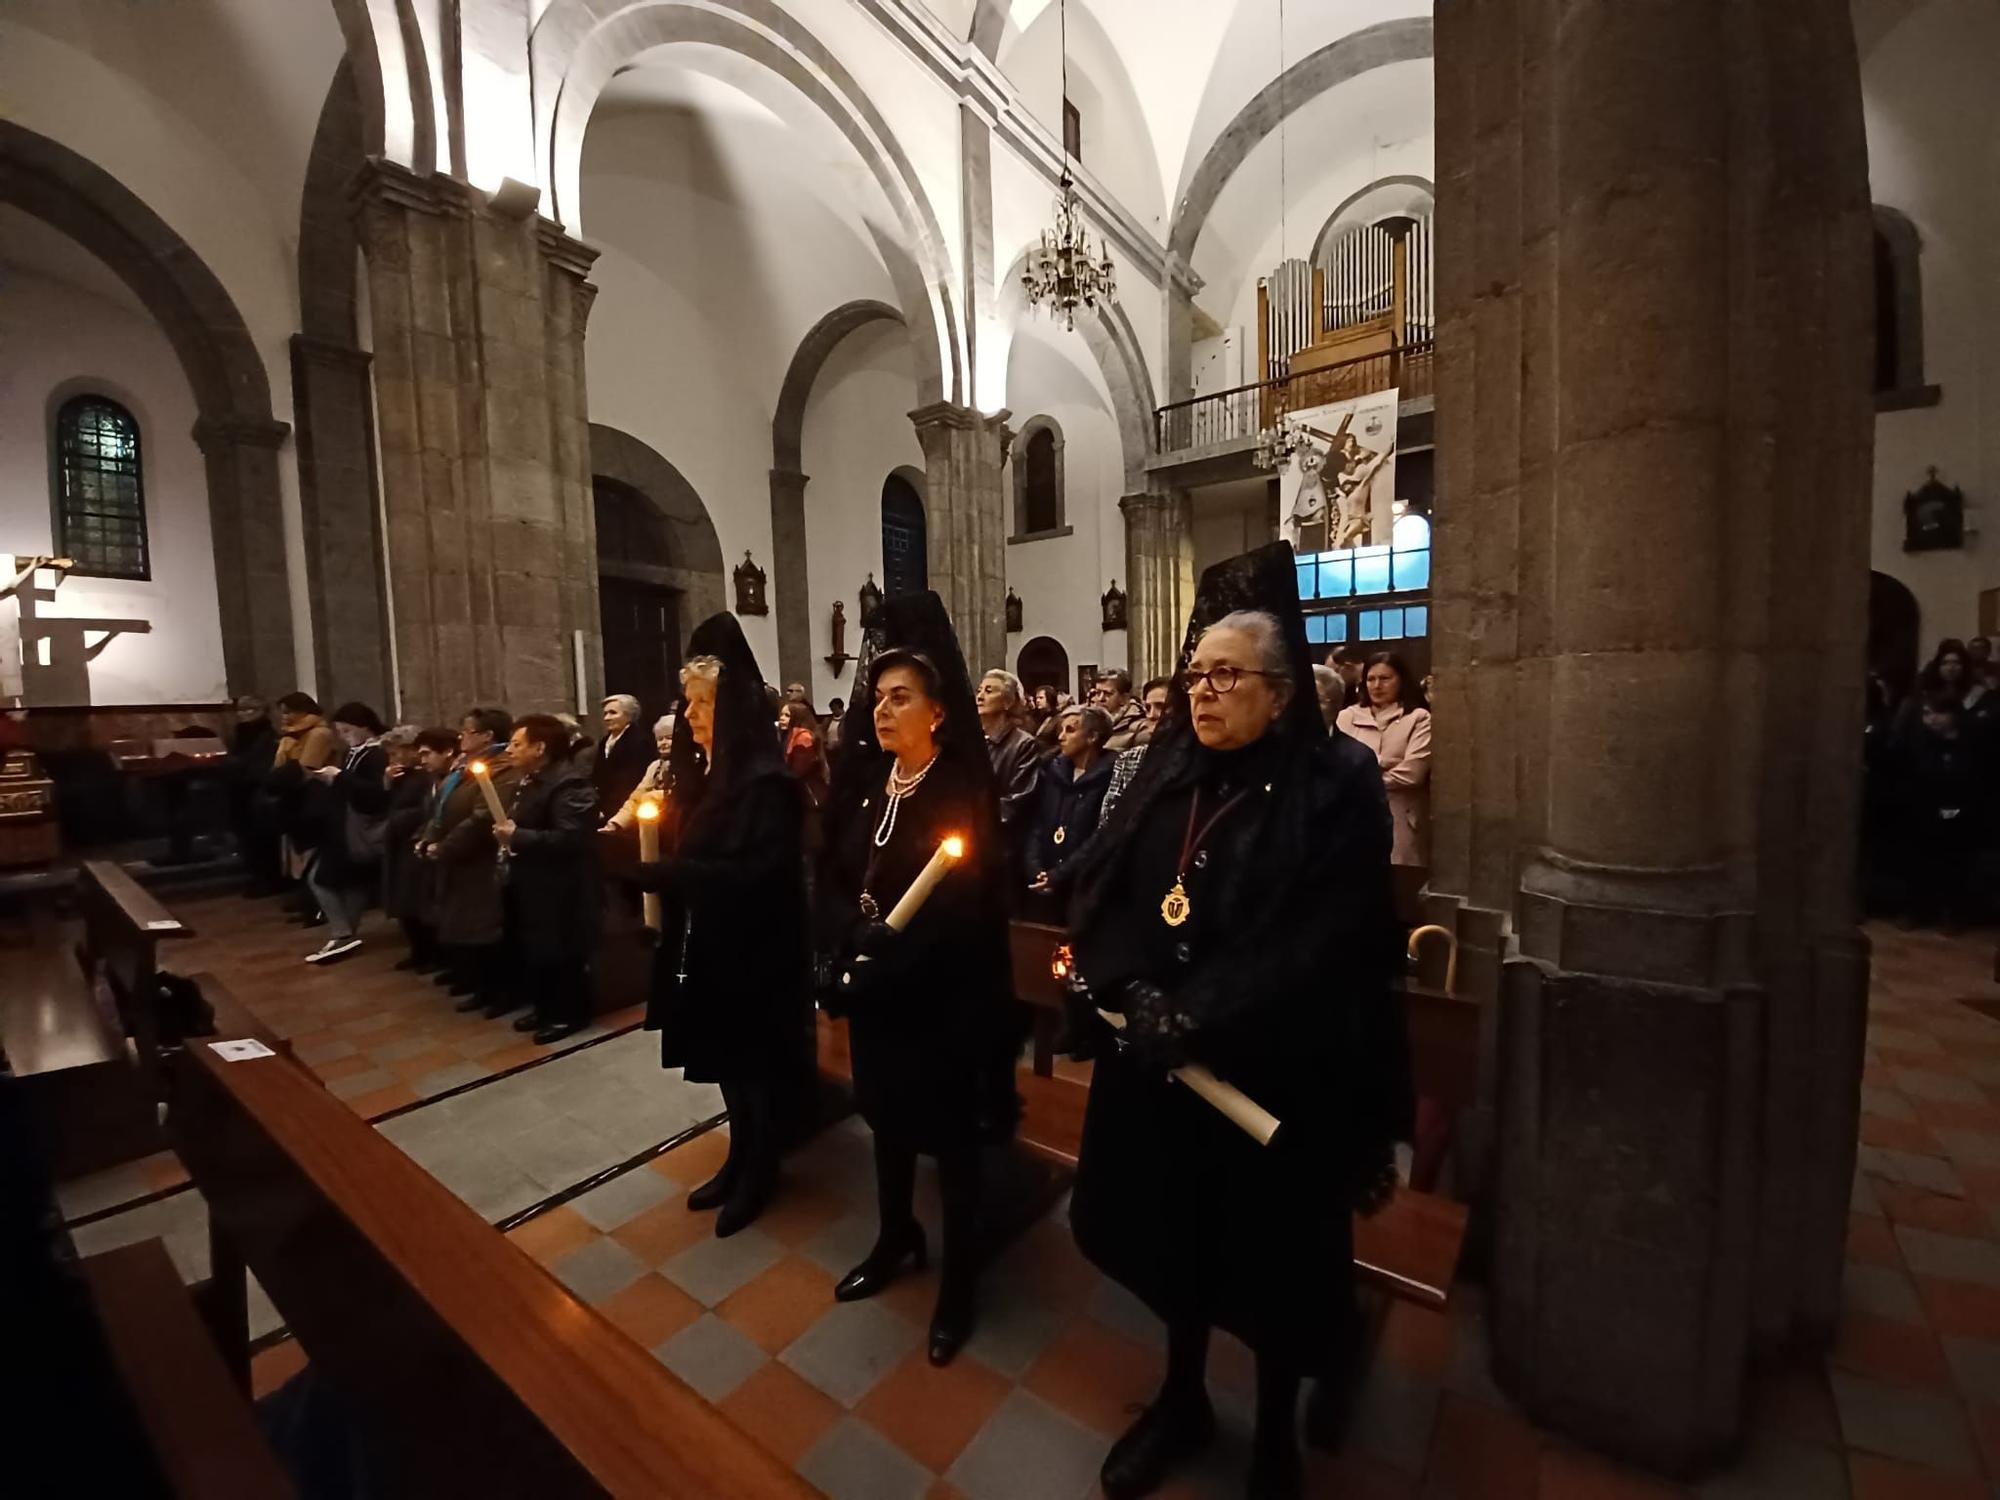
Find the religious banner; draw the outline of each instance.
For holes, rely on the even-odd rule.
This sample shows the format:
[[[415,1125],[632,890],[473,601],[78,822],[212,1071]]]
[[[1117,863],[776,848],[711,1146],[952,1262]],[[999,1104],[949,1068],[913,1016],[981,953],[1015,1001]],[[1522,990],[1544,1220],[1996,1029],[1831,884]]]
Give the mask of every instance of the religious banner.
[[[1293,454],[1279,472],[1281,535],[1298,550],[1331,550],[1389,542],[1394,519],[1396,434],[1400,391],[1393,389],[1286,414],[1282,419],[1297,441]]]

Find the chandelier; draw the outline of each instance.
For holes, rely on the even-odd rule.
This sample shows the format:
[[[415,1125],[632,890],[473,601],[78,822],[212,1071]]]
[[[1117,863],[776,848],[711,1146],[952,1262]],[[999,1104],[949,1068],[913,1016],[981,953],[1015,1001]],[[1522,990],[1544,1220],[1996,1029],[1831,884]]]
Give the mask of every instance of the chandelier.
[[[1114,268],[1107,249],[1094,255],[1084,224],[1070,166],[1068,143],[1065,138],[1053,229],[1042,230],[1038,246],[1029,253],[1021,276],[1031,308],[1046,303],[1052,315],[1062,318],[1065,329],[1074,332],[1076,308],[1080,305],[1094,310],[1100,302],[1111,303],[1116,297]],[[1061,29],[1062,99],[1067,104],[1066,0],[1058,11]]]

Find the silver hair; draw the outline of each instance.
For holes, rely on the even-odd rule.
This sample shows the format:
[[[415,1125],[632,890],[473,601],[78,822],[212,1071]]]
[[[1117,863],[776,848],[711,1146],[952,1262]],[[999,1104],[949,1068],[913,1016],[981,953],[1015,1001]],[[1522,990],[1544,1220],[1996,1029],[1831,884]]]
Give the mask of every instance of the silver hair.
[[[652,731],[655,737],[663,733],[671,735],[675,732],[677,723],[676,715],[669,713],[657,718],[652,727]]]
[[[1337,693],[1343,691],[1343,680],[1337,670],[1324,664],[1315,664],[1312,669],[1317,691],[1321,694]]]
[[[641,703],[636,696],[622,693],[608,695],[603,701],[604,706],[615,704],[622,708],[628,721],[636,724],[643,711]]]
[[[1094,743],[1101,746],[1113,731],[1114,723],[1110,714],[1095,704],[1070,705],[1062,711],[1060,717],[1065,720],[1074,717],[1082,720],[1086,730],[1092,734]]]
[[[1204,630],[1200,639],[1217,630],[1232,630],[1246,634],[1256,643],[1261,670],[1274,674],[1274,681],[1290,682],[1291,664],[1282,628],[1277,618],[1267,611],[1241,610],[1229,613],[1216,621]]]
[[[680,668],[680,680],[684,687],[690,680],[699,679],[713,681],[718,680],[722,664],[719,657],[704,654],[689,658]]]
[[[981,681],[992,680],[1000,682],[1010,698],[1010,708],[1019,709],[1025,705],[1025,691],[1019,677],[1007,669],[990,669],[982,674]]]
[[[400,724],[386,731],[381,738],[381,743],[385,749],[392,750],[405,748],[414,745],[421,731],[420,726],[412,724]]]

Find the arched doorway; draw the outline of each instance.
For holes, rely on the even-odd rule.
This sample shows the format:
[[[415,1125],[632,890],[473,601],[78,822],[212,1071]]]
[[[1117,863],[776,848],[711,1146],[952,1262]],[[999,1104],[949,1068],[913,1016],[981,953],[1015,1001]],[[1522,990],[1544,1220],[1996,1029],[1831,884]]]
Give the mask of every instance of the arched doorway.
[[[678,674],[688,633],[695,623],[725,608],[720,540],[697,493],[676,468],[652,447],[615,428],[592,423],[591,434],[604,692],[638,696],[649,717],[663,713],[679,696]]]
[[[1054,687],[1059,692],[1068,692],[1070,665],[1066,650],[1058,641],[1048,637],[1037,637],[1024,644],[1017,658],[1016,673],[1029,693],[1042,686]]]
[[[1913,592],[1899,580],[1878,571],[1870,572],[1869,625],[1867,656],[1870,670],[1887,685],[1893,701],[1900,701],[1913,687],[1920,662],[1920,610]]]
[[[923,499],[910,470],[897,469],[884,480],[881,502],[884,592],[889,595],[921,591],[928,587],[927,528]]]

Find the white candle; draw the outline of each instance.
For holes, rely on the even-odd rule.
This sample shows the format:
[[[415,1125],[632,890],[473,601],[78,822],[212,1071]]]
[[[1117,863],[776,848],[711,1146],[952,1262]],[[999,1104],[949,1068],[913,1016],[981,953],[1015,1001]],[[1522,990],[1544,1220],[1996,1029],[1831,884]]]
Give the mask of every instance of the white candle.
[[[649,864],[655,863],[659,860],[661,807],[658,798],[647,797],[640,801],[636,810],[638,825],[641,862]],[[658,892],[646,892],[643,897],[644,924],[657,933],[662,925],[662,902]]]
[[[950,835],[942,841],[930,860],[905,892],[886,919],[886,925],[897,931],[904,930],[946,875],[964,855],[964,842],[958,835]]]
[[[484,761],[474,760],[469,768],[484,797],[487,808],[495,824],[506,821],[506,815],[490,777],[490,772]]]
[[[1257,1140],[1260,1145],[1268,1146],[1279,1131],[1281,1122],[1240,1090],[1220,1079],[1209,1070],[1197,1063],[1171,1070],[1170,1076],[1191,1089],[1233,1123]],[[1114,1029],[1123,1030],[1127,1020],[1123,1015],[1099,1009],[1099,1013]]]

